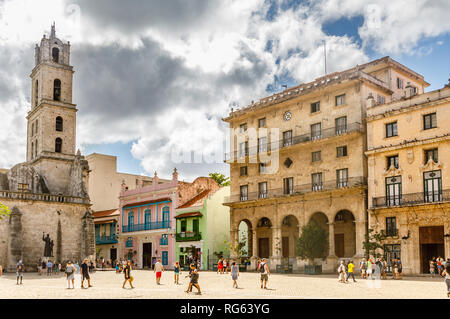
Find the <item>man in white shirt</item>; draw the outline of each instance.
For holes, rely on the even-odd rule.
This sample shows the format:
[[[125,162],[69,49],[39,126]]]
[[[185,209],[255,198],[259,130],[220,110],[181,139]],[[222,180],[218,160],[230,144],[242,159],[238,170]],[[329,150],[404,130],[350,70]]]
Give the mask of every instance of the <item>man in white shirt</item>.
[[[164,272],[164,268],[161,262],[161,259],[158,259],[157,263],[155,263],[154,267],[154,271],[156,274],[156,282],[159,286],[160,284],[161,277],[163,270]]]

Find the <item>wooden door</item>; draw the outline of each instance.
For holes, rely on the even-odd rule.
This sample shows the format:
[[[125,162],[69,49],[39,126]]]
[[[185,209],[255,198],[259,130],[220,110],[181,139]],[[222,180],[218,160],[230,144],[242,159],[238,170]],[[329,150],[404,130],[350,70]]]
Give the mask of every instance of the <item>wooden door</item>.
[[[344,234],[335,234],[335,253],[337,257],[343,257],[345,256],[344,239]]]
[[[269,258],[269,238],[259,238],[259,257],[264,258]]]
[[[282,237],[282,257],[289,257],[289,237]]]

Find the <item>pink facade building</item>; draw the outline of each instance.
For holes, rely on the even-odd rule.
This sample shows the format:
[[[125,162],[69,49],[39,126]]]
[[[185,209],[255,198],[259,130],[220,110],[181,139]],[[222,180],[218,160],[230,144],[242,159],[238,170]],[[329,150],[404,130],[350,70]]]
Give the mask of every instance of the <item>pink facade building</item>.
[[[178,175],[175,168],[171,181],[160,183],[156,172],[152,185],[143,187],[143,183],[139,183],[136,189],[130,190],[124,183],[120,192],[119,203],[120,218],[119,223],[119,259],[128,259],[133,261],[136,268],[152,268],[157,259],[161,259],[164,266],[168,268],[173,268],[175,243],[175,211],[178,201]]]

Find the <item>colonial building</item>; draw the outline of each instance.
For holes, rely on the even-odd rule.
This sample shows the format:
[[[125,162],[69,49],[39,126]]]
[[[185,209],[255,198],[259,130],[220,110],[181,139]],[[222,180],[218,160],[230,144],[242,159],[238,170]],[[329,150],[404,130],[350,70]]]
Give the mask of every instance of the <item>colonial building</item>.
[[[19,259],[23,260],[26,270],[35,270],[39,260],[51,259],[60,262],[70,259],[79,260],[85,257],[95,259],[94,226],[88,193],[86,189],[89,169],[87,161],[79,152],[75,153],[76,141],[76,105],[72,103],[72,79],[74,71],[70,63],[70,43],[64,43],[56,37],[54,24],[48,39],[45,34],[40,44],[35,47],[35,66],[31,74],[32,87],[31,108],[27,116],[28,123],[27,136],[27,161],[16,165],[9,170],[0,172],[0,201],[12,209],[11,216],[0,221],[0,264],[10,270],[15,270],[15,266]]]
[[[176,209],[176,243],[175,250],[176,254],[175,259],[180,261],[181,266],[189,266],[189,258],[191,257],[201,261],[201,269],[205,270],[209,270],[213,269],[213,263],[217,263],[217,255],[222,254],[227,256],[230,250],[229,241],[229,225],[230,221],[229,208],[222,205],[225,197],[230,195],[230,186],[221,187],[216,183],[210,183],[211,187],[204,190]]]
[[[175,210],[178,206],[186,203],[207,190],[218,189],[217,182],[210,178],[200,176],[191,183],[178,181],[178,174],[175,168],[171,181],[160,183],[157,174],[153,177],[153,184],[145,187],[141,181],[135,189],[129,189],[127,185],[123,183],[119,201],[119,208],[121,215],[119,221],[119,258],[131,259],[140,268],[152,268],[157,259],[161,259],[164,266],[171,269],[175,260],[175,251],[176,231]]]
[[[409,274],[429,273],[429,261],[434,257],[450,257],[450,251],[450,86],[423,94],[416,94],[412,82],[406,85],[403,99],[381,105],[372,105],[368,107],[367,116],[368,148],[367,152],[369,172],[369,216],[370,228],[383,233],[388,237],[384,241],[384,252],[389,263],[393,257],[401,259],[404,273]]]
[[[93,213],[94,218],[95,230],[95,238],[97,258],[100,259],[104,258],[107,261],[111,260],[112,267],[118,259],[118,223],[120,214],[118,209],[111,209],[113,210],[99,211]]]
[[[318,261],[325,271],[334,271],[339,258],[351,258],[356,262],[364,256],[363,242],[367,226],[367,163],[364,152],[367,148],[365,124],[367,99],[371,95],[378,103],[388,103],[401,97],[404,83],[410,82],[418,93],[422,93],[427,85],[422,76],[388,57],[384,57],[366,64],[357,66],[351,69],[326,75],[312,82],[299,85],[260,100],[240,110],[233,111],[223,120],[229,123],[231,130],[231,151],[226,157],[226,162],[230,164],[231,180],[231,196],[224,202],[230,209],[231,240],[237,243],[240,229],[247,229],[248,250],[254,268],[257,257],[267,257],[273,266],[287,261],[297,271],[302,269],[304,263],[296,257],[296,243],[302,227],[313,219],[329,232],[329,253]]]

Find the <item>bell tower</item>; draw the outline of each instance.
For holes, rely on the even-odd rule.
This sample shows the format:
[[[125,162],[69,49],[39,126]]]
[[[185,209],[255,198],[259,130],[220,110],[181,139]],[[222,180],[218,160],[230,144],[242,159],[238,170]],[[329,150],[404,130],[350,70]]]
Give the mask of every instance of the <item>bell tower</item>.
[[[65,160],[73,160],[75,155],[76,139],[76,105],[72,103],[72,92],[73,68],[70,64],[70,42],[64,43],[56,37],[55,24],[52,24],[49,38],[44,35],[39,45],[35,46],[35,66],[30,76],[32,81],[31,108],[27,116],[27,161],[35,163],[45,158],[49,158]]]

